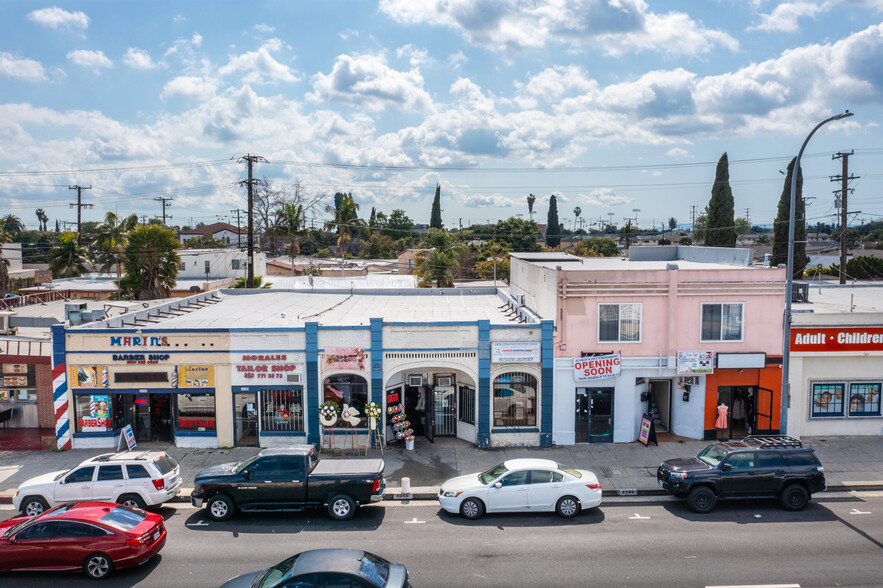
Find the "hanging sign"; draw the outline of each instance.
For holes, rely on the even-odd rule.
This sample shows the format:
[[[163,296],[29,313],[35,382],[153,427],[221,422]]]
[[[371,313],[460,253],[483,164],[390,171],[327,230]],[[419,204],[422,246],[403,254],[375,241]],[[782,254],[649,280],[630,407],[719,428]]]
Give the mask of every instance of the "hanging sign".
[[[495,363],[540,363],[540,343],[536,342],[528,342],[526,343],[492,343],[491,352],[491,361]]]
[[[590,357],[574,358],[574,379],[578,382],[615,377],[619,375],[621,371],[621,355],[617,353]]]
[[[706,374],[710,374],[714,372],[714,351],[678,351],[677,360],[677,371],[678,375]]]

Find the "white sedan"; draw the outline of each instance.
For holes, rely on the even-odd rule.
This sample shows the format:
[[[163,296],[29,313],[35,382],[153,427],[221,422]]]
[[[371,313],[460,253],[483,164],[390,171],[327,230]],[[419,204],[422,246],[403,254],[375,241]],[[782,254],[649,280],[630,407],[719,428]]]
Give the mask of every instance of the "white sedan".
[[[550,460],[540,459],[512,459],[481,473],[475,473],[450,479],[443,484],[438,495],[438,500],[445,511],[471,519],[477,519],[485,513],[525,511],[554,511],[563,517],[573,517],[583,509],[596,507],[601,504],[602,492],[598,478],[590,471],[570,468]]]

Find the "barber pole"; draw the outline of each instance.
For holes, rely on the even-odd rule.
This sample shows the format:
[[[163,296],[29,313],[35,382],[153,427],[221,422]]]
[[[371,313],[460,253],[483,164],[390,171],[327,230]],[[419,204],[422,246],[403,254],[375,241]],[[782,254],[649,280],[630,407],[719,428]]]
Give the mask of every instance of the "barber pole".
[[[63,325],[54,325],[51,327],[53,343],[52,362],[53,392],[55,416],[56,443],[57,449],[66,450],[72,448],[70,423],[69,418],[69,405],[65,358],[65,338]]]

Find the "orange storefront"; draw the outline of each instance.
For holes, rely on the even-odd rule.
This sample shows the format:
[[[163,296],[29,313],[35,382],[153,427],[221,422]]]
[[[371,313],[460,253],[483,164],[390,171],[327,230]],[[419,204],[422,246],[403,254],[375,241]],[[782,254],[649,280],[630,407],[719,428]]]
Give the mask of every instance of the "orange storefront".
[[[780,430],[782,361],[782,357],[765,357],[762,362],[764,367],[737,367],[718,368],[712,373],[705,375],[705,407],[704,430],[706,440],[717,439],[738,439],[750,434],[778,434]],[[724,404],[727,408],[726,428],[716,428],[719,413],[717,408]],[[746,362],[745,365],[756,365],[756,362]]]

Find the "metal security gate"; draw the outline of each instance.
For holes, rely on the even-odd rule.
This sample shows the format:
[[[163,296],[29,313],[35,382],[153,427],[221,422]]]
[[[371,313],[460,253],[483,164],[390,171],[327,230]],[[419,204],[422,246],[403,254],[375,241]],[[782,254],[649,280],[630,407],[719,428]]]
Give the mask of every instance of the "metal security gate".
[[[454,386],[446,387],[440,387],[438,386],[433,389],[433,402],[434,412],[432,425],[434,436],[456,436],[457,407],[456,396],[456,392]]]

